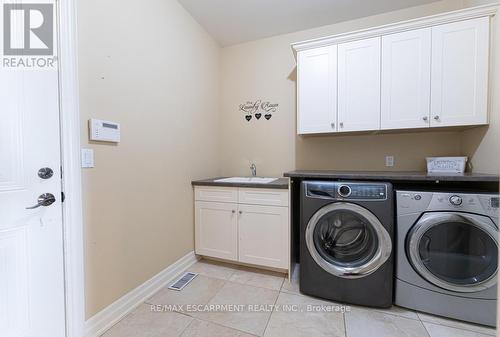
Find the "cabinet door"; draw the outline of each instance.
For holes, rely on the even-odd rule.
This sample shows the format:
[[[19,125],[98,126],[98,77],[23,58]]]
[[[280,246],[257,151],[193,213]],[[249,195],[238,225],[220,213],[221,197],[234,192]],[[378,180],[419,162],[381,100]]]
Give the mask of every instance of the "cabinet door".
[[[249,205],[239,205],[239,220],[238,224],[239,232],[239,261],[241,262],[271,267],[278,268],[288,269],[289,214],[289,209],[284,207]]]
[[[431,126],[435,127],[448,126],[484,124],[488,124],[487,107],[488,77],[489,47],[489,17],[480,18],[437,26],[432,28],[432,61],[431,104]]]
[[[422,29],[389,35],[382,37],[382,78],[381,129],[396,129],[429,127],[430,112],[431,50],[431,28]]]
[[[231,203],[222,203],[195,201],[195,250],[196,254],[230,260],[237,260],[237,212],[238,205]]]
[[[355,131],[376,130],[380,129],[380,83],[381,75],[380,60],[381,58],[380,51],[381,37],[373,38],[341,44],[338,47],[338,71],[339,75],[338,88],[338,113],[339,131],[343,132],[348,131]]]
[[[298,52],[298,84],[297,97],[298,117],[297,122],[298,134],[323,133],[336,131],[337,105],[337,46],[329,46]]]

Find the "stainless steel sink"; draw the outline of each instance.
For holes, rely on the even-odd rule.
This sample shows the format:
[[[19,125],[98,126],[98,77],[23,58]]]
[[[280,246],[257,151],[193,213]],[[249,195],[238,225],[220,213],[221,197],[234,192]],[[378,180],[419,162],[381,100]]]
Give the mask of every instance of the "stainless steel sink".
[[[250,183],[263,184],[267,184],[272,182],[278,179],[279,178],[275,178],[255,177],[228,177],[230,178],[226,178],[215,180],[215,182],[234,183]]]

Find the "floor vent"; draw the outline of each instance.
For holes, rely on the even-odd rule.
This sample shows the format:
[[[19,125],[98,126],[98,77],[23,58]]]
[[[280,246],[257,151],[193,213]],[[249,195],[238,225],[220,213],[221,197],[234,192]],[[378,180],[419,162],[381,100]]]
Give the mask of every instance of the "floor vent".
[[[198,274],[188,272],[183,275],[176,281],[170,286],[167,288],[173,290],[180,291],[190,283]]]

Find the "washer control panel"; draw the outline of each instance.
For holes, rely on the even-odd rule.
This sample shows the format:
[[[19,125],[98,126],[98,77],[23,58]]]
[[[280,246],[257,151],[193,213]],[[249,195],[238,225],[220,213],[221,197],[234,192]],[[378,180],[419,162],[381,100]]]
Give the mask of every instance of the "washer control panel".
[[[305,189],[307,197],[320,198],[351,200],[386,200],[387,198],[388,189],[386,184],[376,183],[361,183],[339,182],[330,182],[308,181],[304,183],[306,187]]]

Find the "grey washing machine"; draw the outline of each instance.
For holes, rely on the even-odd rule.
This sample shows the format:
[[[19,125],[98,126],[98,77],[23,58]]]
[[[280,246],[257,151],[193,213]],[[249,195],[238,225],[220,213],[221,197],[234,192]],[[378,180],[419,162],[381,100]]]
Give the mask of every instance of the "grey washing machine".
[[[388,183],[305,181],[301,184],[300,276],[300,291],[306,294],[339,302],[376,307],[391,307],[393,298],[393,240],[394,204],[392,185]]]
[[[397,246],[395,304],[412,309],[456,319],[487,325],[495,326],[496,318],[498,251],[499,195],[486,194],[450,193],[404,191],[397,191]]]

